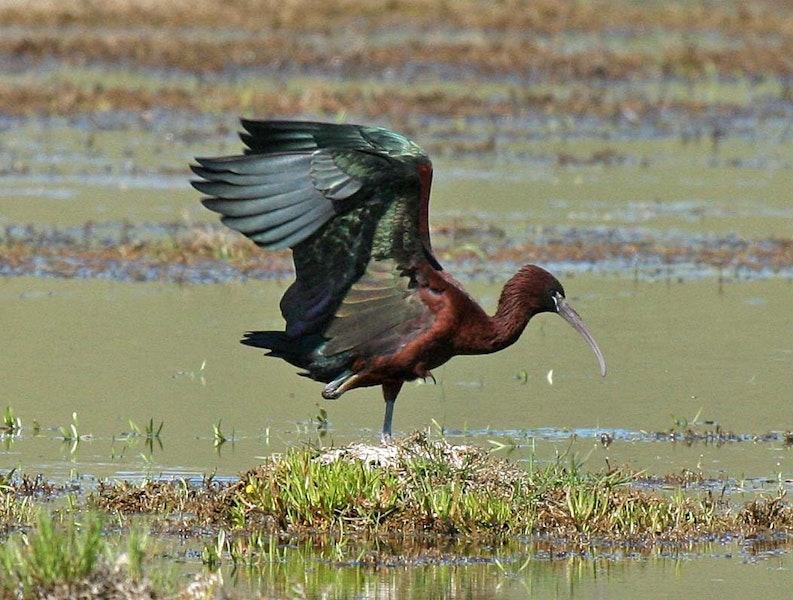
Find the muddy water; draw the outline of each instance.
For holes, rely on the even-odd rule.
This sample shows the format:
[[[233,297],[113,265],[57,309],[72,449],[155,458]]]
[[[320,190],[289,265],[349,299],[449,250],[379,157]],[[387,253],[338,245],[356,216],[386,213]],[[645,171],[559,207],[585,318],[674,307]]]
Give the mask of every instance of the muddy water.
[[[21,437],[10,440],[4,460],[31,468],[36,464],[63,474],[76,467],[99,477],[144,469],[198,473],[215,470],[230,475],[254,463],[255,457],[318,436],[315,418],[323,408],[330,420],[322,441],[340,443],[363,437],[375,439],[382,419],[382,402],[376,389],[360,390],[331,402],[320,399],[321,385],[295,376],[295,368],[236,343],[245,329],[278,327],[277,301],[286,282],[254,281],[224,285],[188,286],[9,277],[0,286],[4,325],[0,341],[7,350],[0,357],[5,399],[26,426]],[[770,478],[793,473],[789,454],[780,441],[684,446],[654,440],[647,434],[681,428],[680,422],[699,418],[701,429],[723,428],[745,436],[782,433],[791,427],[788,387],[793,366],[793,347],[785,316],[793,283],[780,279],[736,283],[637,281],[612,275],[578,275],[565,281],[569,295],[596,335],[608,359],[609,375],[602,380],[587,345],[560,319],[548,314],[536,318],[517,345],[499,354],[485,357],[458,357],[435,372],[437,384],[407,384],[397,405],[395,428],[403,434],[429,425],[442,427],[449,435],[485,444],[489,440],[533,449],[540,458],[551,458],[571,444],[598,466],[604,458],[661,473],[701,469],[708,477],[728,473]],[[151,421],[164,423],[159,444],[148,454],[136,438],[122,441],[131,421],[140,427]],[[91,436],[74,449],[60,442],[58,428],[68,426],[76,411],[79,433]],[[492,309],[500,287],[471,281],[470,290]],[[213,424],[237,441],[214,449]],[[598,441],[604,432],[616,440],[606,449]],[[31,433],[34,420],[41,426],[38,435]]]
[[[547,266],[559,274],[571,300],[595,334],[608,360],[609,375],[603,380],[586,345],[565,323],[550,314],[536,318],[517,345],[495,356],[457,358],[435,372],[436,384],[407,384],[397,404],[394,426],[397,436],[421,428],[444,432],[452,442],[480,444],[517,460],[585,460],[586,469],[624,463],[656,475],[698,471],[739,500],[791,486],[793,466],[784,436],[793,426],[789,395],[793,364],[793,331],[789,314],[793,285],[788,274],[757,278],[668,265],[660,276],[640,263],[629,269],[567,263]],[[378,437],[383,408],[378,390],[357,390],[332,403],[320,399],[321,386],[296,376],[292,367],[236,343],[243,330],[281,327],[276,303],[289,282],[252,280],[209,285],[15,277],[0,279],[1,405],[12,407],[24,426],[20,435],[2,438],[0,465],[57,480],[163,475],[232,477],[273,452],[304,443],[339,444]],[[474,163],[439,164],[432,219],[445,224],[460,218],[495,224],[516,239],[537,225],[616,226],[658,234],[708,232],[788,238],[793,234],[791,171],[775,146],[757,150],[764,168],[731,168],[722,154],[657,146],[630,150],[633,156],[649,155],[649,165],[554,167],[541,158],[519,168],[510,159],[497,160],[495,174]],[[634,597],[638,591],[673,588],[748,597],[758,586],[781,589],[791,563],[784,549],[759,550],[736,542],[645,554],[596,550],[584,557],[553,557],[535,546],[479,557],[483,562],[373,572],[353,567],[341,571],[323,561],[329,557],[286,556],[288,564],[306,565],[328,585],[370,596],[397,587],[457,597],[472,589],[485,597],[494,588],[507,598],[536,593],[566,597]],[[181,176],[128,174],[123,177],[58,173],[0,180],[0,222],[71,226],[90,220],[170,221],[177,219],[209,221]],[[492,310],[509,265],[497,265],[491,277],[461,278],[475,297]],[[299,583],[302,566],[294,572],[255,576],[253,584],[278,593]],[[672,442],[669,434],[682,435],[689,426],[699,432],[732,432],[728,437]],[[151,422],[160,435],[150,440],[139,434]],[[583,159],[591,155],[589,147],[575,146]],[[218,447],[215,427],[228,439]],[[327,410],[327,426],[316,419]]]

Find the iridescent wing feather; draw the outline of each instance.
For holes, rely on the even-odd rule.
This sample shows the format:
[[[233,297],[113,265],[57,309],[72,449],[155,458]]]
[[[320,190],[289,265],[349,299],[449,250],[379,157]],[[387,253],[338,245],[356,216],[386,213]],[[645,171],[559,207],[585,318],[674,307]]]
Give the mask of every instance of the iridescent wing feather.
[[[192,184],[205,195],[204,206],[223,215],[222,221],[266,249],[292,248],[296,278],[280,302],[289,339],[319,334],[327,341],[320,352],[327,355],[348,351],[370,355],[392,351],[412,332],[426,328],[431,317],[415,292],[417,270],[426,265],[441,269],[431,252],[427,216],[432,170],[428,156],[407,138],[382,128],[322,123],[282,121],[242,121],[246,131],[240,135],[248,148],[243,155],[220,158],[200,158],[192,169],[202,179]]]

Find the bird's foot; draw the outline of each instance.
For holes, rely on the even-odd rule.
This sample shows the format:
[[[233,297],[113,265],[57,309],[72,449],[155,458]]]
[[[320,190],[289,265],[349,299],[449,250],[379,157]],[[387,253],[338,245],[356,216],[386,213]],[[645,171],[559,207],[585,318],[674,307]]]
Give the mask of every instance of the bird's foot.
[[[338,398],[346,391],[352,387],[358,376],[349,370],[345,371],[335,379],[326,385],[322,392],[322,397],[326,399],[333,400]]]

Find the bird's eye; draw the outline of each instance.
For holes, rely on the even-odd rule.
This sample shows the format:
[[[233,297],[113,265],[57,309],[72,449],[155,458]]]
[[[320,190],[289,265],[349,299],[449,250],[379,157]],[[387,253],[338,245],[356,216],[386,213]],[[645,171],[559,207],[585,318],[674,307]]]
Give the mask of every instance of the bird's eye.
[[[553,304],[554,309],[557,313],[559,309],[559,302],[564,299],[564,294],[557,290],[552,290],[550,294]]]

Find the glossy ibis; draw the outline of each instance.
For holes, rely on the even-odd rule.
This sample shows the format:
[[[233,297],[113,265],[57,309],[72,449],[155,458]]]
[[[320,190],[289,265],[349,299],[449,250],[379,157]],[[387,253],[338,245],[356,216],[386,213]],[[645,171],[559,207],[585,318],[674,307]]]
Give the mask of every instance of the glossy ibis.
[[[267,249],[292,248],[296,279],[281,299],[280,308],[286,323],[285,331],[256,331],[246,333],[241,343],[270,350],[268,355],[281,358],[304,370],[303,375],[327,384],[321,395],[331,400],[354,388],[381,385],[386,405],[382,439],[390,438],[394,403],[404,382],[431,376],[430,371],[454,356],[493,353],[514,343],[534,315],[544,312],[558,313],[586,339],[597,357],[601,372],[605,376],[605,360],[593,337],[566,299],[563,287],[555,277],[536,265],[523,266],[504,286],[495,315],[491,317],[439,263],[432,252],[428,224],[428,207],[432,174],[431,160],[419,146],[397,133],[378,127],[311,122],[243,120],[241,138],[247,147],[243,155],[197,159],[191,170],[202,179],[191,182],[204,195],[203,206],[222,215],[222,222]]]

